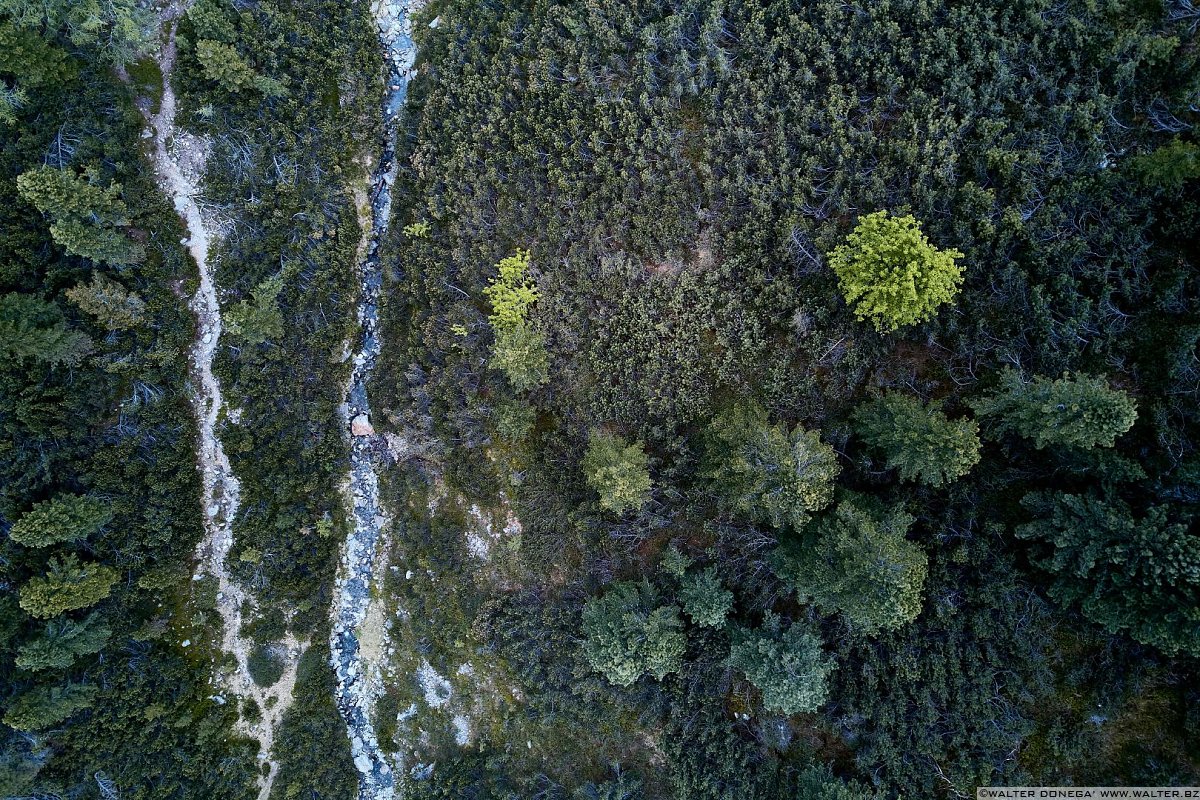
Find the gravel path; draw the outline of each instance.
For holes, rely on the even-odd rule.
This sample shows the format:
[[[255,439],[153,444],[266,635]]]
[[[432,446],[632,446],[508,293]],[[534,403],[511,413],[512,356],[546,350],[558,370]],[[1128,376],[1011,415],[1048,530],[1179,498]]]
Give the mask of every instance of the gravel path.
[[[240,504],[240,485],[216,430],[223,406],[221,386],[211,369],[223,328],[210,248],[216,225],[206,219],[197,199],[201,196],[198,185],[204,171],[207,142],[176,128],[176,98],[170,83],[176,56],[175,24],[188,5],[177,2],[163,11],[162,22],[170,31],[156,58],[162,72],[163,94],[157,114],[148,98],[138,98],[137,104],[145,118],[152,145],[151,158],[162,185],[187,228],[188,237],[183,241],[198,267],[198,288],[188,305],[197,318],[197,333],[190,355],[194,391],[191,398],[197,418],[199,434],[198,467],[202,476],[203,494],[201,499],[205,536],[197,548],[197,580],[207,574],[217,579],[217,604],[222,623],[220,652],[235,655],[236,669],[219,675],[226,695],[254,700],[262,712],[260,721],[252,723],[239,717],[239,730],[260,742],[259,757],[269,768],[259,779],[259,800],[267,800],[279,765],[271,755],[274,733],[283,714],[291,702],[297,662],[304,646],[289,635],[276,650],[282,654],[285,670],[279,681],[267,688],[256,686],[249,674],[246,661],[254,643],[239,636],[243,621],[243,610],[255,607],[251,598],[229,575],[225,565],[233,540],[232,526]],[[224,704],[227,697],[217,693],[211,700]]]

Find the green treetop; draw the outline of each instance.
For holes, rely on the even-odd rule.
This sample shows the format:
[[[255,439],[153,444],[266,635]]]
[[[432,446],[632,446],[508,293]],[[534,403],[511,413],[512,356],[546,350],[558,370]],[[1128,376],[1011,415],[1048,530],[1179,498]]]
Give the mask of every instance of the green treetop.
[[[1052,380],[1038,376],[1027,382],[1018,371],[1007,369],[1002,373],[999,387],[989,394],[974,400],[971,404],[977,414],[996,418],[996,428],[1000,433],[1011,432],[1032,440],[1039,450],[1047,445],[1083,447],[1112,447],[1117,437],[1130,429],[1136,420],[1136,402],[1123,391],[1110,388],[1103,378],[1079,374]]]
[[[511,328],[496,330],[491,366],[503,372],[515,390],[522,391],[535,388],[547,382],[549,378],[549,356],[546,350],[544,336],[527,323]]]
[[[529,250],[518,249],[514,255],[503,259],[497,264],[498,274],[483,291],[491,304],[492,310],[489,320],[495,330],[511,328],[525,324],[530,306],[538,300],[538,292],[532,280],[528,275],[530,263],[530,254]]]
[[[196,46],[196,55],[205,76],[216,83],[222,88],[232,93],[251,91],[259,93],[269,98],[280,97],[287,94],[286,88],[277,79],[260,74],[240,54],[236,48],[229,44],[208,39],[200,39]]]
[[[878,399],[859,406],[854,415],[856,430],[867,443],[884,451],[889,468],[895,469],[903,480],[914,480],[936,488],[945,485],[965,475],[980,459],[980,445],[977,422],[967,419],[951,420],[935,405],[925,405],[916,399],[897,392],[889,392]]]
[[[56,616],[65,612],[89,607],[108,597],[112,587],[119,579],[119,573],[110,566],[92,563],[81,563],[73,553],[62,558],[51,558],[49,572],[44,576],[31,579],[20,589],[19,598],[20,607],[33,616],[44,619]]]
[[[1017,535],[1048,547],[1037,563],[1055,576],[1049,594],[1063,604],[1078,605],[1084,616],[1112,633],[1125,632],[1138,641],[1157,648],[1170,656],[1181,652],[1200,658],[1200,538],[1189,531],[1188,520],[1170,520],[1166,507],[1152,507],[1139,519],[1123,501],[1060,493],[1039,492],[1028,495],[1022,502],[1037,518],[1016,528]]]
[[[6,724],[20,731],[33,732],[44,730],[62,722],[75,713],[91,706],[97,692],[96,686],[69,684],[61,687],[36,686],[11,701],[3,719]]]
[[[287,267],[263,280],[251,290],[252,300],[242,299],[224,313],[224,321],[231,335],[252,346],[280,339],[284,333],[284,319],[278,303],[278,298],[285,286],[286,281],[295,270],[295,266]]]
[[[964,255],[955,249],[940,250],[933,246],[921,231],[918,222],[911,216],[893,217],[885,210],[862,216],[845,243],[835,248],[829,256],[829,262],[839,279],[843,294],[860,320],[870,320],[880,333],[932,319],[938,306],[953,300],[962,282],[962,268],[954,261]]]
[[[648,457],[639,441],[631,444],[618,436],[597,431],[593,431],[589,438],[587,449],[582,460],[582,465],[588,484],[600,494],[600,506],[616,514],[640,507],[648,498],[652,484],[649,474]]]
[[[1141,177],[1144,182],[1172,191],[1179,191],[1189,181],[1200,178],[1200,146],[1175,138],[1171,142],[1152,151],[1130,159],[1129,165],[1133,172]]]
[[[51,32],[63,31],[73,44],[94,48],[107,60],[117,63],[126,63],[134,59],[145,45],[152,20],[151,11],[134,0],[0,0],[0,14],[13,20],[18,28]]]
[[[781,635],[777,633],[778,622],[770,619],[763,629],[751,632],[747,631],[736,637],[729,656],[729,666],[744,673],[746,677],[762,694],[764,707],[768,710],[789,715],[814,711],[824,703],[828,695],[830,677],[835,667],[834,661],[823,652],[820,638],[800,625],[794,624]]]
[[[583,610],[584,654],[590,665],[617,686],[629,686],[646,673],[660,680],[680,667],[686,643],[678,608],[672,605],[656,606],[656,598],[649,585],[627,582],[614,584],[602,597],[588,599]]]
[[[728,505],[754,519],[778,527],[788,524],[800,528],[812,514],[832,501],[834,481],[840,471],[835,450],[821,441],[818,433],[797,426],[789,433],[784,425],[769,423],[765,409],[756,404],[741,403],[717,415],[707,429],[705,449],[705,474]]]
[[[680,598],[685,613],[699,626],[716,627],[723,625],[733,603],[733,594],[722,586],[715,567],[710,566],[702,571],[684,576],[681,582]]]
[[[66,295],[71,302],[83,311],[96,319],[99,324],[111,331],[128,330],[141,324],[145,317],[146,303],[135,293],[131,292],[120,284],[98,272],[93,272],[90,283],[85,284],[81,283],[66,291]]]
[[[32,547],[44,547],[64,542],[72,542],[84,539],[96,532],[111,520],[112,514],[109,504],[91,497],[70,495],[60,495],[52,499],[36,504],[30,511],[20,517],[10,531],[11,538],[18,543]]]
[[[0,123],[11,124],[16,121],[16,113],[27,102],[27,96],[23,88],[16,86],[10,86],[0,81]]]
[[[20,293],[0,294],[0,354],[14,357],[18,360],[33,359],[53,365],[76,366],[92,350],[92,341],[86,334],[68,329],[59,308],[53,303],[44,301],[34,296]]]
[[[518,249],[515,255],[504,258],[497,264],[498,274],[483,291],[493,307],[489,319],[494,335],[492,366],[504,372],[515,389],[522,391],[544,384],[548,381],[549,358],[545,348],[545,338],[528,321],[529,309],[538,298],[538,291],[528,273],[530,254],[528,250]]]
[[[100,622],[98,614],[94,613],[81,622],[60,618],[48,622],[44,633],[21,647],[15,663],[22,669],[32,671],[69,668],[78,657],[96,653],[105,645],[111,634],[111,629]]]
[[[881,800],[884,796],[868,789],[856,782],[846,782],[834,775],[828,766],[820,765],[807,768],[798,774],[796,800]]]
[[[143,249],[126,237],[121,229],[129,225],[126,206],[122,197],[122,187],[117,183],[101,189],[93,171],[81,176],[68,169],[59,169],[43,165],[17,176],[17,185],[20,196],[51,220],[50,233],[55,242],[71,253],[102,263],[127,264],[139,262],[144,256]]]
[[[901,510],[886,511],[863,497],[850,495],[839,502],[835,511],[820,521],[815,542],[803,547],[794,546],[781,551],[776,565],[780,575],[794,587],[802,600],[810,601],[825,613],[841,612],[852,625],[868,634],[897,629],[916,618],[921,608],[922,592],[927,571],[927,557],[919,546],[904,537],[914,518]]]

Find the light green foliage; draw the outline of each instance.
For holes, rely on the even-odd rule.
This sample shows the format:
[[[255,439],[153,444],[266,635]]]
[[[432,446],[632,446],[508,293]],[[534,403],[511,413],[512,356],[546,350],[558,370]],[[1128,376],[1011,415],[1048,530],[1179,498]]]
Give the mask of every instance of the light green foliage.
[[[829,679],[835,668],[835,662],[823,652],[820,638],[801,625],[793,624],[780,636],[777,620],[769,620],[765,628],[755,631],[743,631],[734,639],[729,658],[729,666],[744,673],[746,677],[762,694],[764,709],[789,715],[814,711],[825,702],[829,691]]]
[[[519,399],[507,399],[497,404],[495,408],[495,416],[496,432],[500,439],[509,443],[518,443],[524,440],[532,430],[536,422],[537,414],[536,409]]]
[[[498,275],[492,279],[484,290],[485,295],[491,303],[492,311],[489,320],[495,330],[514,328],[526,324],[529,307],[538,300],[538,292],[532,280],[527,273],[530,263],[530,254],[528,250],[518,249],[514,255],[502,259],[497,265]]]
[[[1200,658],[1200,537],[1189,531],[1188,519],[1173,520],[1165,506],[1152,506],[1141,519],[1134,516],[1129,506],[1118,499],[1107,500],[1065,493],[1038,492],[1028,495],[1022,502],[1038,519],[1016,528],[1017,536],[1050,546],[1048,552],[1037,563],[1055,576],[1050,588],[1051,597],[1067,605],[1078,605],[1084,616],[1113,633],[1125,632],[1138,641],[1157,648],[1170,655],[1181,653]]]
[[[127,238],[121,229],[129,225],[121,184],[114,183],[102,188],[94,171],[87,171],[82,177],[71,170],[42,166],[25,172],[17,177],[17,187],[22,198],[51,219],[50,231],[52,238],[69,252],[98,262],[121,265],[140,262],[144,257],[144,249]]]
[[[63,364],[69,366],[77,366],[92,349],[92,343],[89,337],[81,332],[68,330],[57,306],[26,294],[11,293],[0,296],[0,355],[8,355],[20,360],[33,359],[53,365]]]
[[[233,22],[227,14],[220,0],[196,0],[187,11],[187,16],[193,27],[198,40],[210,40],[230,44],[236,40],[237,32]]]
[[[10,20],[0,20],[0,72],[13,76],[18,87],[30,91],[36,88],[64,83],[73,76],[74,69],[65,52],[48,41],[36,29],[22,28]],[[0,0],[0,9],[4,4],[5,0]]]
[[[108,503],[92,497],[63,494],[38,504],[19,518],[10,531],[12,540],[29,547],[45,547],[64,542],[75,542],[89,537],[111,520],[112,513]]]
[[[1007,369],[1001,374],[999,387],[994,391],[970,402],[978,415],[996,417],[995,426],[999,433],[1010,432],[1032,440],[1038,449],[1051,445],[1081,447],[1113,447],[1116,438],[1130,429],[1137,418],[1136,403],[1125,392],[1110,388],[1104,378],[1079,374],[1069,375],[1053,380],[1039,376],[1027,381],[1018,371]]]
[[[711,566],[702,571],[683,577],[681,584],[680,599],[683,605],[683,610],[698,626],[717,627],[723,625],[733,603],[733,594],[722,586],[715,567]]]
[[[21,647],[16,659],[17,666],[27,671],[39,671],[49,669],[65,669],[71,666],[79,657],[96,653],[105,645],[111,635],[111,629],[100,621],[98,614],[93,613],[81,622],[63,618],[50,621],[41,635]]]
[[[829,255],[829,262],[839,279],[843,294],[860,320],[870,320],[879,332],[888,332],[931,319],[939,306],[954,299],[962,282],[962,268],[954,261],[964,256],[956,249],[939,250],[929,242],[912,216],[893,217],[886,211],[878,211],[861,217],[845,243],[835,248]]]
[[[590,435],[587,448],[582,460],[582,467],[588,484],[600,494],[600,506],[616,514],[621,514],[630,509],[639,509],[648,498],[652,485],[649,473],[648,457],[641,442],[627,443],[622,437],[594,430]]]
[[[518,249],[514,255],[504,258],[497,264],[498,274],[483,291],[493,307],[489,319],[495,337],[492,366],[504,372],[515,389],[521,392],[543,384],[548,381],[549,358],[545,348],[545,337],[531,326],[528,320],[529,307],[538,299],[538,291],[527,273],[530,261],[530,251]]]
[[[8,86],[0,80],[0,124],[11,124],[16,121],[17,112],[25,103],[27,99],[25,91],[19,86]]]
[[[717,415],[708,427],[705,446],[705,474],[730,506],[754,519],[779,527],[788,524],[801,528],[812,514],[832,501],[834,482],[840,471],[835,450],[820,440],[819,433],[797,426],[789,433],[781,423],[770,424],[765,409],[756,404],[742,402]]]
[[[614,684],[628,687],[646,673],[660,680],[668,674],[679,670],[686,643],[678,608],[672,605],[656,606],[656,597],[648,585],[627,582],[614,584],[602,597],[589,599],[583,609],[584,654],[589,664]]]
[[[93,272],[90,283],[81,283],[66,291],[67,298],[83,311],[96,319],[102,326],[111,331],[127,330],[136,327],[144,321],[146,314],[144,301],[135,293],[129,291],[123,286],[99,272]]]
[[[970,419],[949,420],[936,404],[925,405],[915,398],[896,392],[888,392],[884,396],[860,406],[854,414],[855,429],[864,440],[885,453],[888,467],[896,470],[902,479],[913,480],[935,487],[943,486],[964,476],[980,459],[980,444],[977,423]]]
[[[227,91],[234,93],[245,92],[257,92],[268,98],[278,98],[288,94],[285,88],[277,79],[259,74],[240,54],[235,47],[223,42],[206,39],[201,39],[196,46],[196,56],[203,69],[205,76]]]
[[[693,564],[693,559],[681,552],[676,546],[672,544],[663,552],[660,564],[661,569],[667,574],[677,578],[683,578],[687,570]]]
[[[425,221],[413,223],[404,226],[403,231],[405,235],[411,238],[418,239],[428,238],[431,227],[429,223]]]
[[[135,0],[36,0],[0,0],[0,14],[11,18],[18,27],[51,32],[64,31],[73,44],[93,48],[106,60],[116,63],[125,63],[134,59],[145,46],[150,28],[151,18],[150,10]]]
[[[1182,188],[1186,182],[1200,177],[1200,146],[1175,138],[1170,143],[1150,152],[1135,157],[1130,160],[1130,168],[1147,183],[1168,190],[1176,191]]]
[[[91,706],[98,690],[92,685],[68,684],[60,687],[36,687],[27,691],[11,702],[3,718],[6,724],[18,730],[29,732],[41,731],[62,722],[75,713]]]
[[[864,497],[848,496],[840,501],[836,509],[820,521],[815,542],[781,550],[777,565],[780,575],[794,587],[802,600],[810,601],[825,613],[841,612],[853,626],[868,634],[897,629],[915,619],[921,610],[922,591],[927,571],[927,557],[919,546],[905,538],[905,533],[915,518],[901,510],[886,511]]]
[[[20,607],[33,616],[44,619],[56,616],[65,612],[89,607],[108,597],[112,587],[119,579],[120,575],[115,569],[106,565],[93,563],[81,563],[76,555],[70,554],[64,557],[51,558],[47,574],[30,580],[20,589],[19,598]]]
[[[549,378],[549,356],[546,350],[544,336],[526,323],[515,327],[496,330],[491,366],[503,372],[515,390],[520,391],[529,390],[546,383]]]
[[[252,291],[252,300],[241,300],[224,313],[224,321],[230,334],[251,346],[277,340],[283,336],[284,330],[283,316],[278,304],[278,298],[292,270],[286,268],[262,281]]]

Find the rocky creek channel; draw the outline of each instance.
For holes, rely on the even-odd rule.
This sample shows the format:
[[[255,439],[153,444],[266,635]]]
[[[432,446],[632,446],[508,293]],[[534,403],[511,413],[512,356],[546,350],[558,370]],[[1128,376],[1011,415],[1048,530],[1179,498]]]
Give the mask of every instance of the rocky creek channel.
[[[352,351],[352,369],[342,413],[351,448],[350,470],[346,493],[353,526],[346,538],[336,581],[330,646],[332,665],[336,673],[336,704],[346,723],[354,761],[360,777],[360,800],[389,800],[395,796],[396,779],[375,734],[371,719],[377,687],[372,685],[360,645],[360,629],[367,617],[372,577],[380,535],[390,521],[381,505],[374,453],[377,449],[367,389],[380,349],[378,318],[382,273],[378,252],[391,216],[391,189],[396,175],[395,146],[396,125],[403,103],[416,54],[408,19],[413,6],[404,0],[374,0],[371,5],[388,65],[388,88],[383,109],[384,137],[377,164],[369,178],[370,230],[359,269],[358,340]]]

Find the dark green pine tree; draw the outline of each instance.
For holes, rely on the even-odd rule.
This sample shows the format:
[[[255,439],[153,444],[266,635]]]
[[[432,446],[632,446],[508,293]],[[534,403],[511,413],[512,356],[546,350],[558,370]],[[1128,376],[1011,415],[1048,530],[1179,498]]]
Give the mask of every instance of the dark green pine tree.
[[[1200,538],[1190,531],[1186,520],[1173,519],[1165,506],[1153,506],[1139,519],[1122,500],[1064,493],[1037,492],[1026,496],[1022,504],[1038,518],[1016,529],[1017,536],[1040,543],[1046,548],[1036,562],[1055,576],[1049,592],[1058,602],[1079,607],[1084,616],[1113,633],[1124,632],[1138,641],[1173,655],[1181,652],[1200,657]]]

